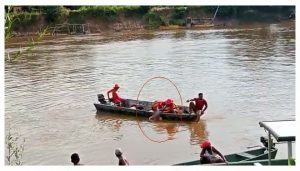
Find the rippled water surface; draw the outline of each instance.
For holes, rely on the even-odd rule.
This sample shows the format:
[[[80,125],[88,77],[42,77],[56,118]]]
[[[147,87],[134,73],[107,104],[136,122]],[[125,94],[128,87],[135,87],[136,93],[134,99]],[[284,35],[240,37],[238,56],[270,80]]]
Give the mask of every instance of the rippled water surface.
[[[70,165],[70,155],[74,152],[78,152],[84,165],[113,165],[117,163],[114,153],[114,148],[121,147],[131,164],[146,165],[158,164],[167,165],[198,158],[200,152],[199,145],[204,139],[210,139],[223,154],[241,151],[250,146],[259,145],[259,137],[267,134],[259,127],[258,122],[264,120],[291,119],[295,118],[295,35],[294,24],[269,24],[228,29],[198,30],[163,31],[159,32],[118,33],[106,35],[93,35],[61,37],[43,42],[35,48],[32,55],[21,57],[17,62],[5,62],[5,114],[6,132],[11,128],[12,132],[18,132],[25,138],[24,165]],[[208,102],[208,110],[199,123],[167,122],[152,123],[143,119],[141,126],[148,136],[156,140],[170,139],[163,143],[150,142],[141,132],[134,117],[118,116],[105,113],[97,115],[93,103],[97,101],[96,93],[105,93],[117,82],[121,87],[119,93],[123,97],[136,99],[142,84],[148,79],[155,76],[163,76],[169,78],[176,84],[184,101],[195,96],[201,91]],[[173,98],[180,104],[180,97],[170,83],[164,80],[153,80],[141,93],[141,99],[150,100],[168,98]],[[19,42],[7,46],[6,53],[13,53],[21,48]]]

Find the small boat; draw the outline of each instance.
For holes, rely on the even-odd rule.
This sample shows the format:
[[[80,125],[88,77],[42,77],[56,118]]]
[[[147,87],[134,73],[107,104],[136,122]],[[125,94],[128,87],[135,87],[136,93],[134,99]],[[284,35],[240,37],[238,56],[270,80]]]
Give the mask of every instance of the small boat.
[[[259,160],[268,159],[268,155],[269,153],[266,147],[261,147],[259,148],[247,151],[242,152],[240,153],[236,153],[225,155],[224,156],[228,162],[228,166],[229,165],[232,163],[234,164],[242,162],[254,161]],[[199,159],[193,161],[176,164],[174,165],[200,165],[200,156]],[[272,159],[274,159],[277,153],[277,148],[272,148],[271,151],[271,155]],[[217,165],[222,165],[222,163],[214,163]],[[224,162],[223,164],[225,164]]]
[[[135,116],[140,117],[146,117],[148,118],[153,115],[154,112],[151,109],[153,102],[145,101],[139,101],[131,99],[126,99],[126,103],[122,106],[118,106],[110,103],[104,103],[103,101],[99,103],[93,103],[96,108],[98,112],[108,112],[118,114]],[[197,119],[197,115],[188,113],[188,107],[184,106],[177,106],[183,108],[183,112],[182,114],[172,113],[161,113],[160,116],[161,116],[163,120],[182,121],[194,121]],[[131,106],[140,106],[136,108]]]
[[[260,160],[246,161],[236,162],[228,163],[228,165],[253,165],[257,166],[261,165],[265,166],[263,165],[269,165],[269,160],[267,159],[263,159],[265,160]],[[289,162],[289,160],[287,159],[275,159],[271,161],[271,165],[284,166],[291,165],[295,165],[295,161],[293,160]]]

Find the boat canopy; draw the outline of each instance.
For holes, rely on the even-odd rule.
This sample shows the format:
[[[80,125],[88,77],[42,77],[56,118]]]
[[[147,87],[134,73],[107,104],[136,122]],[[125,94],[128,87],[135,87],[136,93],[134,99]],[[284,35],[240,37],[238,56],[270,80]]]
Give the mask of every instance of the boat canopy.
[[[296,121],[294,120],[279,120],[277,121],[265,121],[259,122],[260,127],[263,127],[268,133],[268,149],[270,152],[271,148],[271,143],[272,145],[271,136],[273,136],[276,140],[278,142],[287,142],[288,146],[288,163],[291,164],[292,158],[292,142],[295,141],[296,133]],[[268,164],[271,165],[271,157],[269,153],[268,160],[269,158]]]
[[[265,121],[259,122],[260,127],[262,127],[266,129],[269,133],[273,135],[277,142],[290,141],[295,141],[296,133],[296,121],[294,120],[282,120],[278,121]]]

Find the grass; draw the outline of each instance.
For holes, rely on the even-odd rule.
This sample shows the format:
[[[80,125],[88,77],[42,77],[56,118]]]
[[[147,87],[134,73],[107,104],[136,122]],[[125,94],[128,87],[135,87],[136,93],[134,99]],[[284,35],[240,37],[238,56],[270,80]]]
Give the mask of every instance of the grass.
[[[10,132],[12,131],[10,129],[8,133],[6,136],[6,144],[7,152],[6,159],[8,163],[8,165],[22,165],[23,163],[22,158],[23,160],[24,147],[25,141],[24,137],[23,139],[18,135],[14,135]]]
[[[5,15],[5,42],[7,43],[13,36],[13,32],[14,28],[19,28],[23,26],[25,26],[29,24],[33,24],[36,22],[37,18],[40,14],[38,13],[21,13],[15,14],[11,12],[12,8],[8,6],[8,11]],[[35,42],[33,37],[30,38],[27,44],[28,44],[28,48],[27,48],[23,51],[20,50],[12,56],[8,55],[10,54],[5,55],[5,60],[9,62],[13,62],[19,59],[24,53],[25,52],[29,52],[32,55],[33,50],[36,46],[38,42],[41,42],[48,31],[48,27],[44,28],[46,29],[43,29],[37,33],[36,41]]]

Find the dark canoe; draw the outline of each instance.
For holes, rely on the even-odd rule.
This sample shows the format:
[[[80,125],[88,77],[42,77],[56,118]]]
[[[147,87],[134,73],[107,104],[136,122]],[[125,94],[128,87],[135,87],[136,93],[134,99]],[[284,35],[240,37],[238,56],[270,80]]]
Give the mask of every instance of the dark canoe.
[[[239,153],[237,153],[226,155],[224,156],[228,162],[229,166],[232,162],[232,164],[240,162],[244,162],[251,161],[268,159],[268,152],[266,147],[261,147],[259,148]],[[176,164],[174,165],[200,165],[200,159],[192,161]],[[274,147],[271,151],[271,158],[274,159],[277,153],[277,149],[275,148]],[[219,165],[223,165],[221,164],[216,164]]]
[[[118,114],[135,116],[148,118],[153,115],[153,111],[151,110],[152,102],[144,101],[140,101],[129,99],[127,99],[125,106],[126,107],[120,107],[115,105],[109,104],[93,103],[96,108],[98,112],[106,112]],[[188,109],[189,108],[185,106],[181,106],[185,109],[183,114],[169,113],[163,113],[159,116],[161,116],[163,120],[183,121],[195,121],[197,117],[195,114],[191,114],[187,113]],[[144,107],[143,111],[138,109],[132,108],[129,107],[133,105],[134,105],[137,104]]]

